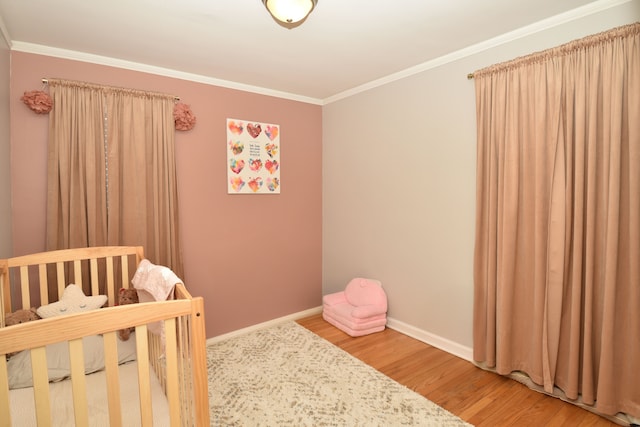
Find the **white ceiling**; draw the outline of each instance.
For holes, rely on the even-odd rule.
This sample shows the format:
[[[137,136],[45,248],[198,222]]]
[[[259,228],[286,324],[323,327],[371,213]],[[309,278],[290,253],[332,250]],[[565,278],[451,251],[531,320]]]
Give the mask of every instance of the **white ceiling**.
[[[0,0],[0,28],[12,49],[44,53],[98,62],[112,57],[122,63],[142,65],[167,72],[174,71],[187,78],[205,79],[265,90],[319,102],[502,35],[565,13],[573,14],[610,0],[427,0],[321,0],[306,22],[296,29],[285,29],[274,22],[260,0],[93,0]]]

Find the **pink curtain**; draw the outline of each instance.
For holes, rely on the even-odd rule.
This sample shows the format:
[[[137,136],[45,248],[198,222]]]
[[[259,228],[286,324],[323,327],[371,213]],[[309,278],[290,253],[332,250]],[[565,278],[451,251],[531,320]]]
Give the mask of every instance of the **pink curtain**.
[[[504,375],[521,370],[549,393],[560,388],[569,399],[579,400],[607,416],[621,412],[640,418],[640,245],[640,22],[583,39],[475,72],[478,133],[474,324],[474,359]]]
[[[54,103],[50,116],[49,141],[47,234],[47,249],[53,249],[105,245],[143,245],[148,260],[169,267],[181,277],[183,268],[179,242],[177,185],[174,155],[174,138],[175,132],[173,114],[174,97],[170,95],[94,85],[86,83],[49,79],[50,92]]]

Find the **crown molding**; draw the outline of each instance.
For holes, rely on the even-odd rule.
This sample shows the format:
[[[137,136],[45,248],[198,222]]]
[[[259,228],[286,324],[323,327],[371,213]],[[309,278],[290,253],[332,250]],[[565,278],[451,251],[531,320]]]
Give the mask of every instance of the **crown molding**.
[[[401,71],[356,87],[327,98],[323,100],[323,105],[325,105],[392,82],[456,61],[504,44],[529,36],[590,15],[630,2],[635,0],[599,0],[581,7],[568,11],[504,34],[470,46]]]
[[[114,67],[195,82],[232,89],[312,104],[321,105],[322,100],[290,93],[240,83],[201,75],[183,72],[171,69],[108,57],[36,44],[15,41],[11,47],[11,51],[17,51],[53,57]]]

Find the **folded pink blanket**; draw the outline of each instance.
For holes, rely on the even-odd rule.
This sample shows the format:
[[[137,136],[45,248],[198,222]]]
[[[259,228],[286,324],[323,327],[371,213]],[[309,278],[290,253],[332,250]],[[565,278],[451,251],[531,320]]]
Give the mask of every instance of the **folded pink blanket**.
[[[172,270],[165,266],[155,265],[145,258],[140,263],[132,279],[132,283],[138,294],[139,302],[144,303],[144,302],[165,301],[173,298],[173,289],[177,283],[184,283]],[[162,342],[164,346],[164,327],[162,322],[156,322],[148,325],[149,331],[162,337]]]
[[[173,298],[173,289],[177,283],[183,283],[181,279],[170,269],[167,267],[152,264],[149,260],[143,259],[140,263],[132,280],[133,285],[137,289],[140,302],[164,301]]]

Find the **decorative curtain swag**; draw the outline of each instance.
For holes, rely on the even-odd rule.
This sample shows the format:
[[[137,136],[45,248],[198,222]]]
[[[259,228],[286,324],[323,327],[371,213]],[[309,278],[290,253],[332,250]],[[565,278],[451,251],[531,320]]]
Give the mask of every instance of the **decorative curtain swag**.
[[[183,103],[176,103],[174,107],[173,113],[175,122],[175,129],[177,130],[186,131],[191,130],[195,126],[196,122],[196,118],[192,111],[191,112],[190,106]]]
[[[21,99],[29,108],[38,114],[46,114],[50,112],[52,108],[53,104],[52,100],[48,93],[38,90],[32,91],[25,91]]]

